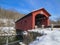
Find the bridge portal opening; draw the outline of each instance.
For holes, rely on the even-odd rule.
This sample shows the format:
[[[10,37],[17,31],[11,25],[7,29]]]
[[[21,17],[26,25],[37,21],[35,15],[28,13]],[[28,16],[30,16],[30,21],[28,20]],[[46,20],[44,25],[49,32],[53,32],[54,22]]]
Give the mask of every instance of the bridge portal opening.
[[[40,28],[42,25],[47,25],[45,24],[46,22],[46,16],[42,14],[37,14],[35,17],[35,25]]]

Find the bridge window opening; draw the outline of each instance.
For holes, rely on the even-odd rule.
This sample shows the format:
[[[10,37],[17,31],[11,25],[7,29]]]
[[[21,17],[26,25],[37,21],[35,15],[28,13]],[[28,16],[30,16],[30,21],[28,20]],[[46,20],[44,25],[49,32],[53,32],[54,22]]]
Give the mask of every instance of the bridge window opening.
[[[35,25],[38,27],[42,27],[40,26],[44,25],[44,21],[46,18],[46,16],[42,14],[37,14],[35,17]]]

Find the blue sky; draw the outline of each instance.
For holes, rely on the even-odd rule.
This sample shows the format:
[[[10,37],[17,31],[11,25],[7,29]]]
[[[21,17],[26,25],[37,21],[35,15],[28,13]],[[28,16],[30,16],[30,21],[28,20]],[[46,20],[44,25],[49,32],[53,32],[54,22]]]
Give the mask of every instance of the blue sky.
[[[0,0],[0,7],[2,7],[6,9],[12,9],[18,11],[18,12],[23,14],[27,14],[33,11],[33,10],[37,10],[41,8],[45,8],[52,16],[51,15],[51,19],[57,19],[55,18],[60,17],[60,0]]]

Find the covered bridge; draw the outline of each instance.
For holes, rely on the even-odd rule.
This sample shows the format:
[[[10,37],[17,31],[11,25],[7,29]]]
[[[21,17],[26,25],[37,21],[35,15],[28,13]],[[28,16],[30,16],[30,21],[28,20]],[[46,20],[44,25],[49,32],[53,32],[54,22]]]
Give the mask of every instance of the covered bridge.
[[[16,30],[25,30],[34,29],[35,27],[36,26],[41,27],[41,25],[42,25],[46,26],[44,27],[49,26],[50,22],[49,23],[49,18],[50,14],[43,8],[38,10],[37,10],[30,13],[26,15],[20,19],[15,22],[15,26]]]

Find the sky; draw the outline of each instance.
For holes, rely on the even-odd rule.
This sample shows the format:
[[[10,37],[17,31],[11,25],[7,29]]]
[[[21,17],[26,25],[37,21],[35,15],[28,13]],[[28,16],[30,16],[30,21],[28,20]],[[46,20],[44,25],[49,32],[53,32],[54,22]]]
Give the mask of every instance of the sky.
[[[12,9],[19,12],[19,13],[26,14],[27,14],[35,10],[42,9],[40,8],[45,8],[51,15],[50,19],[54,20],[53,19],[55,20],[57,17],[60,17],[60,0],[0,0],[0,7],[2,7],[6,9]]]

